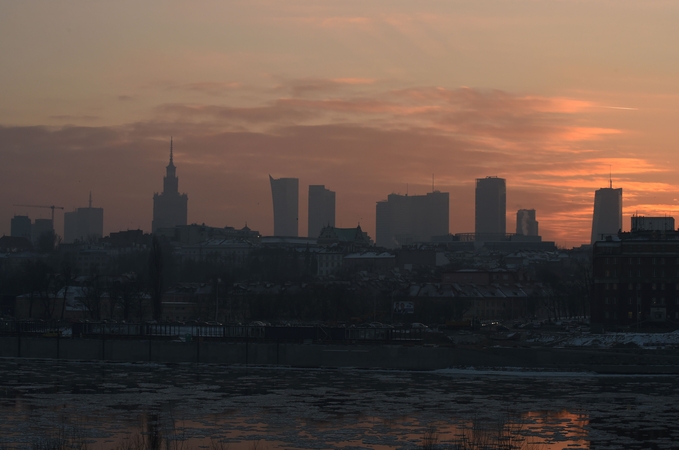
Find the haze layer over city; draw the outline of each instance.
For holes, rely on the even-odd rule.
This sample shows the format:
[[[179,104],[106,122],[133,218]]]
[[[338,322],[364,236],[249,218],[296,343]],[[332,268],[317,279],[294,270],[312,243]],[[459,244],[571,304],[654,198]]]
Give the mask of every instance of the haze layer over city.
[[[628,228],[630,215],[677,215],[677,55],[679,3],[658,1],[524,2],[280,2],[258,1],[207,2],[198,7],[186,2],[105,3],[76,1],[67,5],[48,2],[7,2],[0,6],[0,98],[0,234],[9,234],[10,218],[16,214],[48,219],[51,211],[22,209],[14,204],[63,205],[66,212],[85,205],[91,190],[94,206],[105,208],[104,234],[129,229],[151,230],[153,193],[161,191],[172,136],[181,192],[189,193],[188,222],[242,228],[245,224],[267,236],[274,233],[269,178],[300,178],[299,233],[306,236],[307,185],[324,185],[336,193],[336,226],[360,227],[375,236],[375,204],[392,193],[423,195],[434,188],[450,194],[450,233],[473,232],[475,179],[494,175],[507,180],[507,230],[514,230],[517,209],[537,209],[542,238],[570,248],[590,241],[594,190],[608,186],[611,173],[614,187],[624,189],[623,228]],[[61,218],[55,224],[60,235]]]

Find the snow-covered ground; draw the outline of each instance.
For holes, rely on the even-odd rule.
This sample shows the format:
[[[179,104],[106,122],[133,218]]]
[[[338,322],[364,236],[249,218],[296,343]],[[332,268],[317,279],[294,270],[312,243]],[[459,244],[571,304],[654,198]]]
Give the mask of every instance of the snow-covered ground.
[[[526,342],[543,344],[558,347],[585,347],[608,348],[624,346],[632,347],[647,348],[679,347],[679,330],[669,333],[635,333],[631,332],[623,333],[587,334],[574,335],[552,334],[545,334],[533,336],[526,340]]]

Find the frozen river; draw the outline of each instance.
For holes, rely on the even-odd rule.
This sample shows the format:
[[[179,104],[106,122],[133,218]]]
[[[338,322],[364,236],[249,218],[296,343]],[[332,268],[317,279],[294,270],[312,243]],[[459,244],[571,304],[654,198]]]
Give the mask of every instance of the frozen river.
[[[459,370],[432,372],[413,372],[346,370],[247,369],[210,365],[170,365],[62,362],[34,360],[0,359],[0,447],[23,448],[53,439],[75,439],[86,442],[89,449],[130,448],[142,440],[165,449],[328,449],[453,448],[456,443],[508,442],[519,448],[676,448],[679,444],[679,379],[674,376],[608,376],[574,373],[532,373]]]

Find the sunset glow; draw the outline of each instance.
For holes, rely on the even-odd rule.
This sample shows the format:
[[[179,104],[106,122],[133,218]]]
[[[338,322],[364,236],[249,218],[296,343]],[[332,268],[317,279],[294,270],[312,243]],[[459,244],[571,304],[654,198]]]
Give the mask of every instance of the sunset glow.
[[[628,228],[630,214],[670,215],[679,213],[677,84],[679,3],[655,1],[528,2],[439,2],[371,1],[325,2],[256,0],[193,4],[186,2],[5,2],[0,8],[0,99],[0,233],[8,234],[13,214],[48,217],[50,210],[21,209],[13,204],[63,205],[68,210],[85,205],[90,190],[96,206],[105,208],[104,232],[140,228],[150,231],[153,193],[160,190],[172,135],[180,190],[189,194],[188,221],[216,226],[248,226],[268,235],[274,231],[268,176],[300,178],[300,235],[306,235],[307,185],[320,183],[337,192],[337,226],[361,226],[375,237],[375,203],[393,192],[419,194],[430,191],[433,173],[437,190],[450,192],[450,233],[474,230],[474,179],[491,175],[507,179],[507,230],[512,232],[517,208],[535,208],[543,238],[568,247],[590,241],[594,190],[612,183],[623,188],[624,228]],[[61,234],[62,218],[57,212],[56,229]]]

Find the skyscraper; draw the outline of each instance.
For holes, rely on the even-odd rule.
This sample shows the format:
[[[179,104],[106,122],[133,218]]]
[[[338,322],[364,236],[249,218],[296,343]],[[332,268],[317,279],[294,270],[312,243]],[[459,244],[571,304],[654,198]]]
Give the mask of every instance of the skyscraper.
[[[516,228],[516,235],[533,236],[538,236],[538,222],[536,219],[536,213],[535,209],[521,209],[517,211]]]
[[[152,232],[156,232],[160,228],[168,228],[187,224],[187,210],[188,198],[186,194],[179,194],[178,187],[178,178],[176,175],[176,168],[173,163],[173,144],[171,138],[170,159],[163,182],[163,192],[159,194],[155,193],[153,199],[154,203],[153,212]]]
[[[376,245],[381,247],[394,248],[406,244],[431,241],[432,237],[449,234],[449,193],[435,191],[424,195],[410,196],[406,195],[390,194],[386,201],[379,201],[376,205]]]
[[[308,210],[308,237],[313,238],[318,238],[323,227],[328,226],[335,227],[335,204],[336,192],[326,189],[324,185],[309,185]]]
[[[506,234],[506,184],[505,179],[496,177],[485,177],[487,178],[476,179],[475,202],[475,231],[477,238],[481,235],[496,234]]]
[[[622,230],[622,188],[612,188],[612,180],[608,188],[601,188],[595,192],[594,206],[592,226],[591,243],[602,240],[606,240],[607,236],[617,236],[618,231]]]
[[[103,208],[92,208],[92,197],[90,192],[89,202],[89,206],[85,208],[78,208],[72,212],[66,212],[64,215],[64,243],[72,243],[76,241],[83,241],[90,238],[97,239],[103,237]]]
[[[272,193],[274,220],[274,236],[283,236],[298,237],[298,198],[299,180],[296,178],[286,178],[274,179],[269,175]]]

